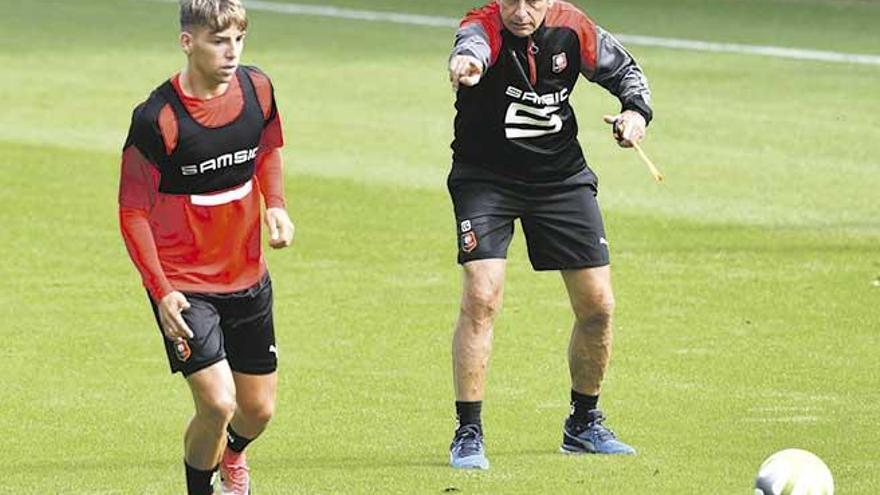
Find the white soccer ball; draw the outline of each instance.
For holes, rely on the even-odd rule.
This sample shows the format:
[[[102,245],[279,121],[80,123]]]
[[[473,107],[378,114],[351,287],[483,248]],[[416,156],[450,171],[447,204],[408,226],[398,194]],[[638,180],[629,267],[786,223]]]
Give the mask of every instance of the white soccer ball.
[[[755,484],[755,495],[834,495],[834,484],[830,470],[820,458],[810,452],[799,449],[786,449],[772,455],[764,461],[759,470]]]

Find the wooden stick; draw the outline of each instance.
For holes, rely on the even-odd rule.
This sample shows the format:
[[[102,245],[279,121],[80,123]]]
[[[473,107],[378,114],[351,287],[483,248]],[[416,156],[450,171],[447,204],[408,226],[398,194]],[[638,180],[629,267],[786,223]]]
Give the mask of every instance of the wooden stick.
[[[644,152],[641,147],[637,142],[632,142],[633,147],[637,152],[639,156],[646,165],[653,176],[656,182],[660,183],[664,181],[664,177],[662,174]]]
[[[660,183],[664,181],[664,177],[662,174],[644,152],[641,147],[637,142],[632,142],[632,146],[637,152],[642,161],[645,163],[656,182]],[[605,115],[604,120],[605,122],[614,126],[618,123],[620,116]],[[619,135],[623,134],[626,121],[620,123],[619,130]],[[615,135],[617,138],[618,134],[615,131]]]

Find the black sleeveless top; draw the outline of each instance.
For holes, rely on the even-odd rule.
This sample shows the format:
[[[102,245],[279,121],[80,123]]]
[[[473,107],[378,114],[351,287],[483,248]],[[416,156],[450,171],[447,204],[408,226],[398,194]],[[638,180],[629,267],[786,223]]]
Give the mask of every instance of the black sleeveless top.
[[[157,88],[136,112],[140,112],[133,121],[127,145],[133,144],[153,163],[158,167],[161,175],[159,191],[163,193],[185,195],[210,193],[237,187],[251,180],[255,172],[255,160],[265,122],[264,114],[259,103],[253,83],[245,67],[239,67],[236,74],[240,83],[244,103],[240,116],[224,126],[214,128],[206,127],[196,122],[185,108],[171,82],[167,81]],[[178,140],[175,148],[169,155],[166,151],[158,124],[158,113],[168,103],[175,114],[178,125]]]

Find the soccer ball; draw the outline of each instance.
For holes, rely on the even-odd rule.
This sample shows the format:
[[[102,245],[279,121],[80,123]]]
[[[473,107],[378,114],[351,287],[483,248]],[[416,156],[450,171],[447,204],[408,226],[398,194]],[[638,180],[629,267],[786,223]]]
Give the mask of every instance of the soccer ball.
[[[830,470],[820,458],[810,452],[799,449],[787,449],[778,452],[767,458],[761,466],[755,482],[755,495],[833,495],[834,485]]]

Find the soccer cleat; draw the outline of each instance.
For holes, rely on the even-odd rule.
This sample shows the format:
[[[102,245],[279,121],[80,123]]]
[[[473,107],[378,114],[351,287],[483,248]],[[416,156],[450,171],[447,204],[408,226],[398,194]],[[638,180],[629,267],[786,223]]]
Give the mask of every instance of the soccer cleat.
[[[227,448],[224,452],[222,459],[220,463],[221,495],[250,495],[249,470],[246,461],[245,452],[237,453]]]
[[[561,452],[572,454],[581,454],[585,453],[600,454],[634,455],[636,451],[628,445],[618,440],[613,432],[604,425],[605,417],[601,410],[595,409],[588,412],[587,424],[576,424],[570,416],[564,424]]]
[[[458,428],[454,438],[450,446],[450,463],[451,467],[459,469],[489,469],[489,463],[484,450],[482,432],[480,427],[476,425],[465,425]]]

